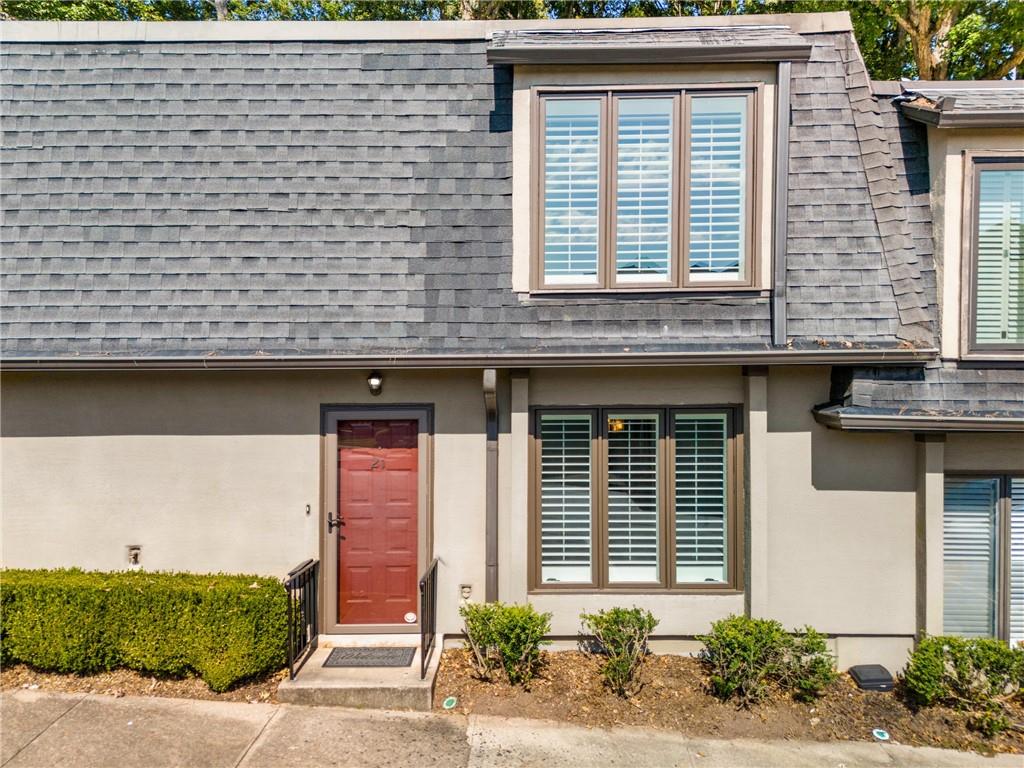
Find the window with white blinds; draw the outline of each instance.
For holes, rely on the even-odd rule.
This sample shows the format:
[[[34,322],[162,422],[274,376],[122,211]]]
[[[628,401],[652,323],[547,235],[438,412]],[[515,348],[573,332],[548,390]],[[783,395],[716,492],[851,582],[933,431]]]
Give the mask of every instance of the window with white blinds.
[[[608,583],[659,582],[659,462],[660,427],[658,414],[612,414],[607,416],[607,463]]]
[[[728,471],[727,452],[728,442],[726,414],[676,414],[674,421],[675,455],[675,524],[676,580],[680,583],[727,582]]]
[[[534,559],[530,586],[537,589],[626,587],[728,590],[737,588],[738,560],[733,533],[735,524],[734,419],[731,409],[624,408],[539,409],[535,416]]]
[[[695,96],[690,99],[689,204],[689,274],[692,281],[741,280],[744,263],[746,220],[747,154],[745,149],[747,130],[747,99],[743,97],[715,96]]]
[[[1024,643],[1024,477],[1011,477],[1009,481],[1009,499],[1010,519],[1009,523],[1010,539],[1009,545],[1010,557],[1009,635],[1010,644]]]
[[[602,99],[546,99],[544,114],[544,272],[546,281],[555,284],[566,283],[593,282],[597,280],[599,251],[600,133]]]
[[[947,478],[945,485],[943,576],[943,624],[945,633],[966,636],[993,636],[996,631],[996,521],[1000,482],[995,478]]]
[[[672,247],[673,126],[676,101],[674,97],[646,98],[617,98],[616,173],[616,214],[615,221],[616,243],[616,281],[621,282],[654,282],[667,280],[670,274]]]
[[[752,120],[758,95],[755,88],[681,90],[677,89],[539,93],[534,164],[540,196],[535,206],[536,274],[531,279],[531,288],[558,291],[608,289],[612,290],[756,288],[753,250],[755,222],[750,192],[756,184]]]
[[[975,255],[974,343],[979,346],[997,347],[1024,344],[1024,163],[977,163]]]
[[[592,418],[590,414],[567,414],[563,415],[542,415],[540,422],[541,451],[540,474],[541,582],[546,583],[590,583],[592,579],[592,540],[591,531],[592,509],[592,458],[591,454]]]
[[[993,475],[966,477],[947,476],[945,488],[943,575],[944,632],[964,636],[997,637],[1015,644],[1024,642],[1024,476]]]

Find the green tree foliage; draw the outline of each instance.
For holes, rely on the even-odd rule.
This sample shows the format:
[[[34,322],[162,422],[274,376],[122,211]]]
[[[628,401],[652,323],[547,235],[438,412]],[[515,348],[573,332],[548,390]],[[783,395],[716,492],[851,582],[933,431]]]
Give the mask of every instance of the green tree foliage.
[[[993,79],[1013,76],[1024,61],[1024,0],[0,0],[0,16],[17,19],[78,20],[201,20],[221,18],[248,20],[401,20],[569,18],[671,16],[701,16],[842,11],[850,12],[858,42],[872,78]]]

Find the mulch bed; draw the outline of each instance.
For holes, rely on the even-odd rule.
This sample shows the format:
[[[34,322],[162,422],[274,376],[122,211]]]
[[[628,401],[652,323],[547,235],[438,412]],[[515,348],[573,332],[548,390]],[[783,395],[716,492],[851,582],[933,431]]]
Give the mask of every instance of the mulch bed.
[[[468,650],[452,649],[444,651],[435,688],[435,709],[450,695],[459,700],[452,712],[565,721],[592,727],[631,726],[639,725],[672,730],[694,737],[724,738],[834,740],[873,740],[872,729],[885,728],[894,743],[984,752],[1024,752],[1024,733],[1011,731],[990,740],[968,728],[963,713],[939,707],[914,711],[901,701],[899,693],[861,692],[845,674],[816,701],[802,704],[781,693],[751,710],[738,709],[732,704],[722,703],[707,693],[707,678],[697,658],[673,655],[652,655],[644,665],[642,691],[629,702],[619,698],[602,686],[598,659],[577,651],[543,652],[541,674],[526,691],[503,682],[484,682],[474,678]],[[1024,721],[1024,707],[1019,708],[1017,721]]]
[[[0,690],[25,689],[75,693],[107,694],[117,697],[126,695],[262,703],[275,703],[278,684],[288,674],[286,670],[241,684],[223,693],[213,692],[204,681],[198,678],[173,679],[152,677],[128,670],[116,670],[90,675],[75,675],[39,671],[20,663],[0,668]]]

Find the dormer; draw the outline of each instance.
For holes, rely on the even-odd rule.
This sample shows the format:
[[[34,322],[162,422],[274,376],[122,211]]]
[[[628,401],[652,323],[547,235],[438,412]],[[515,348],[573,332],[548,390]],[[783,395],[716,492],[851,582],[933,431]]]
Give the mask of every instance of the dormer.
[[[514,249],[513,288],[522,295],[620,293],[766,293],[772,288],[773,220],[777,179],[786,177],[777,145],[781,87],[788,110],[789,62],[808,60],[813,44],[785,25],[738,25],[675,28],[514,30],[494,32],[487,56],[492,64],[513,65],[513,229]]]
[[[904,82],[901,108],[906,116],[927,126],[932,182],[932,201],[942,321],[942,356],[947,359],[994,361],[1024,358],[1024,121],[1024,85],[1016,81],[936,82]]]

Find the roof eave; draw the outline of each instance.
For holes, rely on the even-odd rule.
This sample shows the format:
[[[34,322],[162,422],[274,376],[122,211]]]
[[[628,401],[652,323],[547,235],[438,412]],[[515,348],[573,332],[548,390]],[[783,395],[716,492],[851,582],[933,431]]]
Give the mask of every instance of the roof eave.
[[[1009,110],[982,110],[949,112],[938,109],[931,109],[903,104],[902,108],[907,118],[938,128],[1009,128],[1024,127],[1024,112]]]
[[[912,432],[919,433],[976,432],[1024,432],[1024,418],[1008,417],[919,415],[915,414],[854,414],[843,412],[841,408],[833,406],[824,408],[814,408],[813,414],[816,421],[832,429],[859,432]]]
[[[788,365],[859,364],[888,365],[922,365],[936,357],[939,351],[932,348],[919,349],[855,350],[761,350],[710,352],[631,352],[596,354],[558,354],[554,353],[518,354],[318,356],[278,355],[177,357],[67,357],[7,358],[0,361],[0,371],[121,370],[186,370],[209,369],[223,370],[278,369],[304,370],[319,369],[404,368],[551,367],[611,367],[634,366]]]
[[[723,46],[714,48],[703,46],[654,46],[644,45],[622,46],[572,46],[540,45],[488,48],[487,61],[492,64],[636,64],[665,63],[744,63],[759,62],[804,61],[810,58],[812,46],[808,44],[788,46],[767,45],[763,46]]]

